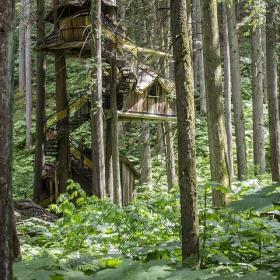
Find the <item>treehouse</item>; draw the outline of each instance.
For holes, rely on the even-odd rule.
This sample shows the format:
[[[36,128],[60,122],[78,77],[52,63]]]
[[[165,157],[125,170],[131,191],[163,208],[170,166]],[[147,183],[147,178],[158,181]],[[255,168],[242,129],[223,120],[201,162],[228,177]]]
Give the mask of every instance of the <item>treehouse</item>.
[[[82,57],[89,57],[91,52],[91,31],[90,6],[91,1],[87,0],[63,0],[58,6],[56,11],[51,10],[45,20],[50,23],[55,24],[56,28],[50,35],[46,37],[44,41],[39,47],[44,50],[49,51],[60,49],[66,50],[69,55],[74,55]],[[117,11],[117,7],[114,0],[102,0],[102,24],[103,46],[103,56],[108,57],[115,44],[120,45],[128,45],[127,49],[132,50],[134,46],[132,42],[127,38],[126,38],[124,30],[117,24],[115,22]]]
[[[90,17],[90,0],[63,0],[46,16],[46,21],[54,25],[54,31],[44,39],[37,49],[55,56],[56,112],[49,117],[45,125],[45,131],[46,137],[43,149],[47,160],[42,174],[43,188],[42,192],[35,195],[34,199],[44,206],[56,200],[59,194],[65,190],[66,178],[71,178],[79,183],[87,194],[92,194],[93,181],[92,172],[95,163],[92,159],[91,149],[83,147],[82,142],[76,143],[71,135],[84,123],[91,120],[92,104],[92,95],[85,90],[73,95],[75,99],[73,103],[68,97],[67,88],[67,56],[74,56],[83,59],[91,56],[92,40],[92,23]],[[127,37],[124,30],[116,21],[118,16],[115,0],[102,0],[102,13],[101,17],[102,23],[103,99],[104,119],[108,123],[117,115],[119,121],[176,121],[175,87],[173,82],[161,76],[149,67],[140,64],[138,60],[140,54],[166,57],[166,53],[139,47]],[[119,162],[123,206],[132,202],[135,182],[139,175],[129,160],[121,156],[113,160]],[[104,132],[108,140],[111,136],[111,130],[118,136],[117,125],[112,126]],[[106,143],[105,153],[118,149],[114,143]],[[109,160],[105,165],[106,178],[110,178],[111,169]],[[109,190],[112,183],[109,179],[105,186]],[[111,99],[114,93],[117,102]]]
[[[137,70],[137,83],[135,89],[126,95],[119,93],[119,120],[142,120],[165,121],[176,121],[176,109],[175,90],[175,86],[173,82],[159,75],[149,67],[145,66],[140,66]]]

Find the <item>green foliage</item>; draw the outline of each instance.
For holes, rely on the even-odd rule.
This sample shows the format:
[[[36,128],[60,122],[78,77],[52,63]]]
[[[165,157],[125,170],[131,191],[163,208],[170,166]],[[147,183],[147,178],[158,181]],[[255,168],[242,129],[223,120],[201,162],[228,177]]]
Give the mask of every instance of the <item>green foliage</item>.
[[[164,188],[152,190],[141,190],[134,204],[122,209],[113,204],[108,200],[101,201],[95,197],[87,197],[77,184],[70,180],[67,193],[60,196],[57,206],[53,205],[49,208],[61,217],[55,224],[41,221],[37,219],[30,219],[21,224],[19,228],[22,237],[24,261],[15,265],[15,274],[18,280],[26,279],[23,272],[27,270],[29,279],[45,279],[41,275],[49,279],[181,279],[274,279],[272,275],[279,276],[280,270],[279,254],[280,250],[280,224],[274,220],[261,216],[261,211],[277,209],[280,198],[277,186],[266,188],[259,187],[259,191],[255,191],[257,183],[252,181],[236,186],[232,200],[237,200],[226,209],[212,209],[210,200],[212,183],[208,183],[205,187],[200,188],[200,214],[201,256],[203,270],[194,271],[180,267],[181,252],[180,238],[180,225],[179,196],[177,188],[168,194]],[[250,207],[252,199],[257,200],[266,200],[258,207]]]

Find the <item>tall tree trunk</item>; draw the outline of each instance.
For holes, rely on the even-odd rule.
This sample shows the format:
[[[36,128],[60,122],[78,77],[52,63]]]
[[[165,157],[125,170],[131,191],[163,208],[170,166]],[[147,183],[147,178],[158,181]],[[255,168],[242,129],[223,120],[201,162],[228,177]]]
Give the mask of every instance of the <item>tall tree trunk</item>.
[[[258,27],[254,30],[252,30],[252,85],[253,107],[253,142],[255,174],[263,174],[265,171],[265,161],[264,138],[264,118],[263,105],[264,101],[263,84],[263,63],[262,40],[262,32],[260,27]]]
[[[104,147],[103,122],[102,97],[102,54],[101,29],[102,25],[101,18],[101,0],[92,0],[91,7],[92,35],[92,57],[94,58],[93,73],[92,98],[92,112],[91,116],[92,120],[92,159],[94,164],[92,169],[93,187],[93,194],[100,198],[103,198],[105,194],[105,170]]]
[[[207,107],[206,102],[205,79],[203,59],[203,47],[202,28],[201,21],[202,23],[201,10],[201,0],[193,0],[193,17],[192,19],[194,23],[195,28],[194,29],[193,35],[194,45],[194,56],[195,80],[195,86],[197,90],[198,88],[200,95],[200,112],[202,116],[205,116],[206,114]]]
[[[188,22],[190,15],[190,0],[171,0],[170,4],[171,14],[171,24],[173,49],[175,64],[174,70],[175,74],[176,93],[177,99],[178,133],[178,154],[179,176],[180,197],[181,207],[182,243],[182,258],[184,262],[191,256],[197,257],[199,248],[198,235],[197,201],[196,192],[196,166],[195,143],[195,127],[194,92],[193,83],[192,60],[190,37],[190,28]]]
[[[157,131],[158,145],[158,149],[160,155],[164,154],[165,150],[164,131],[164,125],[163,123],[159,123],[159,125],[157,127]]]
[[[69,177],[69,136],[68,119],[68,115],[67,117],[57,122],[57,128],[58,152],[58,175],[59,193],[62,193],[66,191],[66,184]],[[65,110],[67,110],[68,106],[68,101],[66,83],[67,76],[66,69],[66,61],[65,54],[64,50],[55,50],[55,62],[56,84],[56,111],[59,112]]]
[[[160,151],[164,151],[165,154],[167,178],[168,190],[171,190],[174,186],[176,182],[176,175],[174,153],[174,143],[172,135],[172,126],[169,122],[165,122],[158,126],[158,134],[160,149]],[[156,14],[156,19],[158,30],[157,28],[158,43],[160,50],[165,51],[169,50],[170,42],[170,18],[169,16],[168,21],[166,25],[159,24],[166,21],[166,16],[160,6],[167,7],[168,5],[168,1],[161,2],[161,6],[159,0],[155,0]],[[161,75],[169,77],[169,70],[168,59],[164,57],[160,59],[160,73]]]
[[[152,180],[152,172],[151,154],[149,141],[150,135],[149,128],[149,124],[146,122],[141,122],[141,126],[140,147],[140,160],[141,172],[141,176],[140,180],[141,184],[150,184]]]
[[[232,95],[231,86],[231,78],[230,55],[229,44],[228,33],[227,12],[225,4],[223,4],[223,41],[224,63],[224,79],[225,101],[225,123],[227,136],[228,156],[228,157],[230,176],[232,179],[234,176],[234,172],[233,151],[233,147],[232,126],[231,99]]]
[[[25,114],[26,121],[25,119],[26,125],[26,141],[25,145],[26,149],[30,149],[32,145],[32,137],[31,133],[32,125],[32,69],[31,48],[31,0],[26,0],[26,7],[25,5],[26,13],[26,20],[25,41],[25,68],[26,66],[25,73],[25,77],[26,95],[25,93],[26,101],[26,116]]]
[[[108,118],[105,125],[106,127],[105,129],[106,133],[105,142],[106,147],[105,152],[105,171],[106,189],[106,193],[109,197],[111,202],[113,203],[114,199],[113,177],[112,158],[112,118]]]
[[[112,124],[112,139],[111,137],[112,145],[112,157],[113,177],[114,199],[114,203],[120,206],[122,206],[122,193],[120,173],[120,166],[119,149],[118,126],[118,119],[117,96],[117,92],[116,85],[117,87],[117,82],[116,53],[114,53],[114,57],[112,58],[111,65],[111,96],[110,100],[111,102],[112,120],[111,126]]]
[[[267,86],[267,81],[266,60],[267,55],[266,48],[266,26],[264,23],[264,26],[262,28],[262,42],[263,60],[263,90],[264,100],[264,104],[266,104],[268,99]]]
[[[45,55],[43,51],[37,51],[36,80],[36,135],[35,158],[34,175],[33,198],[38,197],[42,191],[42,172],[44,161],[44,148],[45,134],[44,130],[45,124]],[[37,18],[37,22],[36,26],[37,30],[37,45],[41,44],[45,36],[45,24],[44,20],[45,16],[45,4],[44,0],[37,0],[37,12],[36,10]]]
[[[271,164],[271,168],[272,176],[273,181],[280,182],[280,133],[279,110],[278,90],[277,85],[277,64],[276,41],[276,22],[277,6],[272,1],[268,1],[269,4],[267,8],[266,17],[266,36],[267,62],[267,87],[268,99],[269,121],[270,143]]]
[[[165,122],[164,125],[164,130],[166,153],[166,164],[167,176],[168,190],[171,190],[174,186],[176,182],[176,172],[175,168],[174,151],[174,145],[172,133],[172,126],[169,122]]]
[[[57,158],[58,162],[58,181],[59,193],[62,193],[66,191],[66,183],[69,178],[69,136],[68,119],[68,115],[67,117],[57,122],[57,128],[58,154]],[[65,53],[63,49],[54,51],[55,63],[55,70],[56,92],[56,111],[59,112],[67,109],[68,107],[67,87],[66,82],[67,78]],[[54,32],[59,33],[59,21],[57,11],[59,0],[53,0],[54,16]]]
[[[235,10],[236,6],[233,4],[229,7],[227,7],[228,31],[229,31],[230,55],[231,74],[232,86],[232,95],[234,115],[236,142],[237,155],[238,175],[238,180],[245,180],[247,177],[247,167],[246,150],[245,129],[243,109],[243,105],[241,91],[241,85],[240,62],[239,49],[237,29],[236,14]]]
[[[0,127],[0,204],[0,275],[0,279],[7,280],[12,280],[12,264],[14,256],[14,225],[12,195],[12,129],[13,125],[12,110],[13,80],[13,65],[14,41],[13,34],[14,30],[15,2],[14,0],[2,0],[0,3],[0,24],[1,28],[0,45],[0,120],[1,118]]]
[[[230,179],[227,152],[227,140],[225,127],[224,112],[223,86],[222,79],[222,72],[220,52],[219,32],[217,10],[217,4],[216,0],[202,0],[202,8],[203,20],[202,24],[203,30],[204,60],[204,64],[206,75],[207,113],[208,135],[210,158],[211,180],[230,190]],[[214,186],[212,193],[212,197],[213,205],[217,207],[222,207],[227,204],[226,195],[223,191],[217,190]]]
[[[26,0],[21,0],[20,2],[21,6],[20,11],[20,15],[19,34],[19,91],[21,95],[25,95],[25,85],[26,79],[25,68],[26,70],[25,63],[25,43],[26,23]]]

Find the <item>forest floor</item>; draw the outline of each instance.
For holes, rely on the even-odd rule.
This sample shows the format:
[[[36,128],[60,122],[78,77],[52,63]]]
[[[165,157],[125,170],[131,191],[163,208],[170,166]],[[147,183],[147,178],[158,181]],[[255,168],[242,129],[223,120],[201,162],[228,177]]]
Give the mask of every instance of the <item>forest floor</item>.
[[[107,200],[102,202],[93,197],[87,197],[75,183],[71,182],[69,186],[69,193],[61,196],[58,204],[50,207],[60,218],[55,221],[47,221],[40,218],[28,218],[18,224],[18,230],[22,246],[23,260],[15,264],[15,276],[17,280],[44,279],[73,279],[122,280],[135,279],[148,280],[167,279],[171,280],[182,279],[280,279],[280,225],[279,221],[280,185],[262,187],[257,180],[252,180],[235,187],[235,193],[231,197],[233,201],[226,209],[212,209],[210,199],[211,193],[210,186],[200,189],[200,245],[201,269],[197,270],[181,266],[180,233],[180,223],[178,197],[178,190],[176,189],[169,193],[162,189],[141,191],[134,204],[122,209],[112,204]]]

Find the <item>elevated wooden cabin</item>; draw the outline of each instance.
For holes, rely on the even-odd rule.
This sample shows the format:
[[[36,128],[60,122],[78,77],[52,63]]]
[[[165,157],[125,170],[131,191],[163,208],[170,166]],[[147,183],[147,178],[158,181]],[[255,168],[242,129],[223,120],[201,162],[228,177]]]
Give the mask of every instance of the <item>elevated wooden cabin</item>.
[[[147,120],[170,121],[175,121],[177,112],[176,111],[175,88],[175,84],[171,81],[161,76],[149,67],[142,65],[137,70],[137,82],[135,90],[126,95],[119,94],[119,118],[122,120]]]
[[[51,10],[46,17],[46,21],[54,24],[56,28],[50,35],[49,34],[38,48],[48,51],[52,51],[58,49],[66,49],[68,55],[72,55],[89,57],[91,49],[91,35],[90,4],[91,0],[62,0],[59,4],[56,10]],[[104,40],[103,49],[103,56],[106,57],[108,50],[109,53],[116,41],[130,41],[125,36],[125,32],[120,26],[115,23],[115,19],[117,14],[117,8],[115,0],[102,0],[102,31]]]

